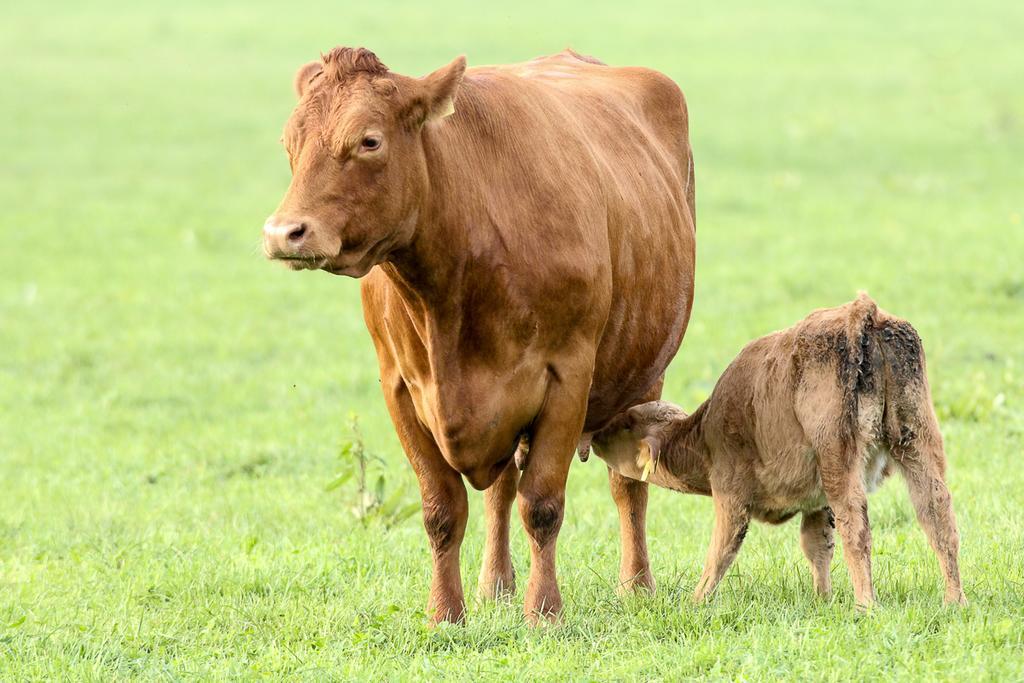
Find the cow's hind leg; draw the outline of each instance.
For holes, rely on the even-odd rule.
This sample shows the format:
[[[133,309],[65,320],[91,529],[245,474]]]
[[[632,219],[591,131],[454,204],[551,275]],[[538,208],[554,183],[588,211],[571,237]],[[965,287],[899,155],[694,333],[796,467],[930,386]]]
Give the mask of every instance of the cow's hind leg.
[[[904,452],[894,449],[894,459],[902,472],[919,521],[939,561],[945,580],[945,602],[951,604],[967,604],[962,588],[958,563],[959,537],[950,494],[944,480],[944,455],[936,427],[936,438],[923,440],[923,444],[915,443]]]
[[[610,492],[617,508],[619,517],[621,553],[618,592],[623,593],[638,589],[644,589],[654,592],[656,583],[650,568],[646,536],[646,517],[649,484],[622,476],[609,467],[608,471]],[[660,399],[664,380],[663,376],[645,395],[642,402],[654,401]]]
[[[827,507],[816,511],[804,513],[802,518],[800,530],[802,549],[810,565],[815,589],[820,596],[828,596],[831,592],[830,568],[834,550],[833,534],[835,522],[832,510]]]
[[[385,391],[386,403],[403,447],[418,479],[423,507],[423,523],[429,540],[433,561],[431,584],[427,610],[432,623],[443,621],[460,621],[464,618],[465,606],[460,570],[459,554],[468,518],[468,504],[465,486],[461,475],[448,465],[432,438],[423,428],[416,417],[407,389],[400,379],[393,379]]]
[[[484,501],[486,524],[486,534],[482,565],[478,585],[478,596],[482,599],[494,599],[508,596],[515,593],[515,576],[510,554],[509,541],[509,529],[512,504],[515,499],[519,473],[515,463],[511,460],[498,478],[484,493]]]
[[[703,572],[698,582],[693,598],[695,602],[702,601],[713,592],[735,558],[747,532],[750,518],[748,508],[733,496],[714,493],[713,497],[715,513],[714,528]]]
[[[611,493],[618,510],[620,524],[621,558],[618,589],[620,593],[640,589],[655,590],[655,582],[650,567],[646,539],[646,511],[648,499],[648,483],[624,477],[609,467],[608,472]]]

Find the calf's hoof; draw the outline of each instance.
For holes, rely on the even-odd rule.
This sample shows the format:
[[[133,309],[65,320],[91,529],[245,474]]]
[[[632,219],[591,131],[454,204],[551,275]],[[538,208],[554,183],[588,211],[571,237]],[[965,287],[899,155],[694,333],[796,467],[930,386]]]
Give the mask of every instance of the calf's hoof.
[[[967,606],[968,602],[964,593],[962,591],[951,592],[947,592],[944,598],[944,604],[951,606],[958,606],[963,607]]]
[[[694,592],[690,599],[691,604],[696,605],[702,605],[710,602],[711,600],[712,593],[707,593],[698,590]]]
[[[865,598],[863,599],[858,599],[855,604],[855,609],[858,614],[867,614],[873,611],[877,604],[876,598]]]

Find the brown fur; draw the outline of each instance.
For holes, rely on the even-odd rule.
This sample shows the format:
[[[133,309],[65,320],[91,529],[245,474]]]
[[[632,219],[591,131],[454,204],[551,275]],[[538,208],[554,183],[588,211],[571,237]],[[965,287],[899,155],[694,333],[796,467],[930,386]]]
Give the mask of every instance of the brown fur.
[[[648,453],[655,466],[649,481],[679,491],[711,495],[715,503],[715,526],[705,568],[694,597],[700,600],[713,591],[739,549],[750,518],[778,524],[801,512],[801,545],[811,565],[815,588],[824,595],[831,591],[829,568],[833,550],[832,528],[839,530],[858,605],[867,606],[875,601],[870,564],[871,539],[865,494],[895,467],[903,473],[920,522],[937,556],[946,580],[946,602],[964,603],[957,560],[959,540],[949,493],[944,481],[945,457],[929,389],[921,340],[911,325],[881,310],[863,293],[856,301],[837,308],[818,310],[794,326],[749,343],[721,376],[710,398],[689,416],[672,404],[659,401],[635,407],[620,416],[593,441],[599,456],[626,477],[641,478]]]
[[[694,178],[684,95],[670,79],[650,69],[610,67],[568,51],[516,65],[467,68],[462,57],[421,79],[391,73],[369,51],[340,48],[295,75],[300,100],[283,135],[294,177],[286,195],[265,227],[265,251],[291,267],[361,277],[365,319],[377,350],[386,402],[425,499],[437,502],[426,532],[435,544],[431,604],[437,619],[460,619],[464,609],[457,548],[465,518],[463,477],[486,491],[487,542],[479,586],[485,596],[514,589],[506,526],[514,494],[532,546],[525,609],[530,618],[557,615],[562,605],[555,577],[555,545],[563,514],[565,482],[576,446],[629,406],[659,397],[661,377],[683,338],[692,305],[695,246]],[[622,520],[623,554],[620,576],[631,586],[652,587],[643,531],[647,487],[611,474],[610,485]]]

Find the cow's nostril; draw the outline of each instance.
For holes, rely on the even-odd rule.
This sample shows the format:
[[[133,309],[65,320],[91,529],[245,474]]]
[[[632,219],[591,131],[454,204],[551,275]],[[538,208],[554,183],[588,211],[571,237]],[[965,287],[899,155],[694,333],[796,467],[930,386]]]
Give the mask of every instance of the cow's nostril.
[[[307,231],[307,227],[304,222],[297,227],[289,232],[287,235],[288,240],[293,241],[297,241],[302,239],[305,235]]]

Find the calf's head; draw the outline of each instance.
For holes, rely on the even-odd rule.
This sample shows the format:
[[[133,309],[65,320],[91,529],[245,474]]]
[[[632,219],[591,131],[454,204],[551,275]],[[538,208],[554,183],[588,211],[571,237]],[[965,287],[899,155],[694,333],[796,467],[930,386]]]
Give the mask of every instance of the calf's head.
[[[593,445],[598,456],[612,468],[624,476],[645,481],[657,467],[663,449],[667,446],[675,425],[687,417],[687,413],[674,404],[664,401],[653,401],[632,407],[614,418],[611,423],[594,436]]]
[[[299,101],[285,127],[282,138],[292,170],[292,183],[276,211],[267,219],[263,231],[264,251],[269,258],[282,261],[294,270],[322,269],[332,273],[360,277],[412,239],[429,184],[422,138],[423,126],[449,115],[465,69],[463,57],[419,80],[390,72],[371,51],[360,48],[335,48],[323,57],[300,68],[293,81]]]

